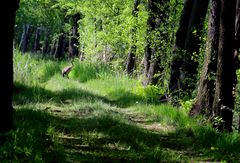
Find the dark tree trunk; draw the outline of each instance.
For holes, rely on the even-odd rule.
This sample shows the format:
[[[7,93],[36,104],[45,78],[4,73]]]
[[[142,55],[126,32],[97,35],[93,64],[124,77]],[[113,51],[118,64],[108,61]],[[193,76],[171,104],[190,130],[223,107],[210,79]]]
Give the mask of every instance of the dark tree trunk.
[[[208,116],[211,116],[212,112],[212,105],[214,97],[214,93],[215,83],[216,75],[215,77],[217,62],[218,51],[219,33],[220,5],[220,1],[218,0],[211,0],[210,7],[210,12],[208,30],[208,40],[206,48],[206,54],[204,60],[204,66],[203,66],[200,78],[200,82],[198,88],[198,95],[197,93],[196,101],[191,110],[190,114],[194,116],[201,114],[204,114]]]
[[[176,36],[175,55],[172,62],[171,69],[171,73],[170,82],[169,86],[171,91],[177,91],[181,90],[191,92],[195,87],[197,71],[198,63],[192,59],[193,55],[198,55],[201,41],[200,38],[204,23],[204,21],[207,11],[209,0],[186,0],[185,3],[180,22],[178,32],[177,30]]]
[[[0,96],[0,133],[4,133],[8,131],[13,128],[13,114],[14,110],[12,106],[12,102],[13,80],[13,39],[14,33],[15,15],[15,11],[17,10],[19,2],[18,0],[14,0],[10,1],[2,2],[2,8],[0,11],[0,43],[1,41],[0,48],[0,65],[1,73]]]
[[[44,34],[44,39],[42,47],[42,53],[45,54],[50,53],[51,49],[50,44],[49,46],[50,42],[49,40],[50,36],[48,31],[45,31]]]
[[[144,75],[144,78],[147,78],[150,65],[151,55],[152,51],[151,53],[150,42],[148,40],[147,38],[147,40],[144,54],[144,61],[143,59],[144,65],[144,73],[143,71]]]
[[[24,26],[23,24],[23,31],[19,47],[20,51],[24,53],[27,52],[29,43],[31,38],[32,32],[32,28],[29,24],[25,24]]]
[[[237,0],[236,11],[235,28],[235,53],[234,55],[235,59],[234,57],[235,63],[235,68],[236,70],[240,68],[240,64],[239,62],[238,55],[240,47],[240,0]],[[239,122],[238,126],[238,130],[240,133],[240,110],[237,110],[238,115],[239,114],[238,118]],[[237,91],[236,90],[236,86],[238,81],[237,80],[237,75],[235,75],[234,91]],[[237,94],[234,94],[234,99],[235,97],[235,95]],[[235,93],[237,92],[233,92]]]
[[[186,50],[185,56],[183,57],[183,61],[181,75],[179,75],[183,77],[181,80],[181,86],[182,90],[187,91],[189,90],[190,92],[196,88],[197,78],[196,79],[198,64],[198,57],[201,41],[201,36],[204,24],[204,22],[207,12],[209,0],[195,0],[193,4],[193,6],[189,22],[188,29],[185,42],[184,49],[185,50]],[[191,58],[195,57],[195,59]]]
[[[130,50],[130,52],[128,54],[126,66],[126,71],[128,75],[132,75],[133,71],[134,71],[136,59],[135,60],[136,56],[136,47],[135,45],[131,45]]]
[[[178,91],[180,88],[180,70],[182,63],[182,57],[184,46],[185,41],[186,39],[186,35],[188,30],[188,26],[192,9],[192,8],[194,1],[195,0],[186,0],[182,12],[180,20],[179,27],[176,33],[176,40],[174,50],[174,54],[171,65],[171,74],[170,79],[169,88],[171,92]]]
[[[161,60],[159,56],[156,56],[156,58],[153,58],[151,61],[151,63],[149,69],[147,78],[144,84],[144,85],[153,84],[153,85],[158,84],[159,77],[155,77],[154,75],[156,74],[160,74],[163,70],[163,69],[160,64]]]
[[[56,45],[56,48],[54,53],[54,57],[56,58],[60,58],[64,57],[64,51],[65,47],[64,46],[64,40],[65,42],[64,38],[65,40],[64,35],[63,33],[59,35]]]
[[[50,49],[51,49],[50,54],[51,52],[51,56],[54,56],[55,54],[57,42],[57,40],[52,40],[52,43]]]
[[[157,14],[152,11],[156,11],[157,6],[155,5],[153,5],[153,1],[152,0],[148,0],[148,4],[149,16],[147,22],[148,30],[147,28],[147,33],[146,44],[144,58],[144,77],[147,78],[150,65],[151,57],[152,54],[151,43],[152,42],[150,37],[151,33],[155,28],[155,16],[153,15]],[[143,83],[145,86],[145,80],[146,80],[145,78]]]
[[[33,50],[35,52],[39,51],[40,49],[40,42],[41,32],[41,28],[38,27],[36,30],[34,43]]]
[[[233,111],[234,103],[233,90],[235,70],[234,65],[234,48],[235,20],[235,16],[236,0],[228,1],[230,0],[221,0],[221,6],[220,23],[219,42],[219,46],[217,64],[216,85],[213,106],[213,110],[214,116],[220,116],[224,122],[217,127],[222,130],[232,131],[232,125]]]
[[[74,57],[78,56],[79,52],[78,51],[79,47],[78,49],[79,44],[78,39],[79,35],[78,30],[78,22],[80,19],[80,14],[78,13],[72,16],[72,30],[69,40],[69,48],[68,46],[69,57]]]
[[[157,40],[163,39],[167,39],[168,36],[165,36],[162,32],[160,28],[161,25],[163,28],[168,18],[166,13],[168,12],[168,1],[163,0],[159,1],[153,0],[149,0],[148,3],[149,14],[148,23],[147,40],[147,44],[145,48],[144,65],[144,74],[145,78],[143,82],[143,85],[153,84],[157,84],[157,82],[159,79],[160,75],[156,75],[159,77],[155,77],[156,73],[161,73],[162,70],[161,65],[161,59],[160,54],[161,56],[161,51],[159,47],[161,47],[162,46],[156,42],[158,42]],[[153,36],[153,32],[157,32],[161,33],[159,34],[154,35],[154,39],[150,36]]]
[[[134,25],[131,32],[132,37],[131,39],[131,43],[130,50],[128,54],[127,60],[126,69],[127,74],[131,75],[133,73],[135,66],[136,58],[135,60],[136,54],[136,41],[137,43],[136,37],[136,33],[137,29],[136,25]],[[138,10],[139,12],[138,8],[140,1],[141,0],[134,0],[134,5],[133,9],[132,14],[135,19],[137,19],[138,15]]]

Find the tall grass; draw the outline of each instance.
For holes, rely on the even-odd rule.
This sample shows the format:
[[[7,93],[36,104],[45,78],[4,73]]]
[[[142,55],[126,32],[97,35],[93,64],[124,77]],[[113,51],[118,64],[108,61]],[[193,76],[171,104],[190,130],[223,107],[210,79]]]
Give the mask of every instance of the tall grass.
[[[79,62],[81,61],[75,60],[73,68],[69,75],[70,78],[77,80],[81,82],[86,82],[93,79],[99,79],[100,77],[101,76],[105,74],[111,74],[111,71],[110,66],[104,63],[93,63],[85,61]]]
[[[23,84],[30,85],[39,84],[37,83],[45,82],[55,75],[56,74],[61,74],[61,68],[63,64],[66,64],[64,62],[51,59],[41,59],[41,57],[36,55],[30,54],[23,54],[17,50],[16,49],[14,56],[14,80]]]
[[[94,155],[98,158],[122,158],[119,153],[124,154],[123,158],[127,161],[131,160],[139,160],[138,156],[145,159],[150,158],[159,161],[163,160],[176,162],[181,158],[183,162],[194,160],[239,162],[240,149],[240,135],[236,133],[218,133],[204,118],[189,118],[187,109],[174,107],[166,103],[162,104],[159,101],[159,95],[164,94],[164,89],[153,86],[142,87],[140,81],[130,78],[122,72],[113,68],[109,65],[101,63],[95,63],[75,61],[74,67],[69,75],[70,79],[62,78],[61,73],[61,69],[69,64],[67,61],[58,61],[51,59],[42,59],[36,56],[16,52],[14,56],[14,76],[15,84],[21,91],[15,94],[14,103],[17,108],[26,108],[17,110],[17,130],[10,134],[8,143],[0,147],[0,158],[16,160],[23,159],[23,161],[40,161],[49,156],[48,160],[52,160],[57,157],[59,151],[61,157],[66,157],[62,148],[61,141],[57,138],[61,132],[61,138],[65,136],[74,137],[81,139],[77,142],[78,148],[84,148],[81,143],[87,143],[87,148],[83,150],[80,156],[75,155],[77,158],[82,157],[89,159],[86,155],[94,151]],[[165,132],[162,130],[152,131],[156,124],[162,127],[169,127],[170,129]],[[99,150],[108,148],[109,147],[108,151],[104,153]],[[68,144],[73,148],[77,148],[74,145]],[[144,129],[138,126],[144,126]],[[25,160],[22,158],[31,158]],[[191,150],[188,154],[187,150]],[[72,155],[69,151],[68,155]],[[100,147],[102,144],[104,148]]]

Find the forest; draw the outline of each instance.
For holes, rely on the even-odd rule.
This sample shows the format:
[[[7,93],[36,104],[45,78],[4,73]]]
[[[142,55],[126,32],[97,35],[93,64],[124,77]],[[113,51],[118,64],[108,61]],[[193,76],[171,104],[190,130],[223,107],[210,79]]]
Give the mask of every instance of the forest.
[[[88,0],[12,0],[5,3],[0,11],[0,67],[1,73],[0,98],[0,162],[134,162],[240,162],[240,82],[240,62],[239,58],[240,42],[240,0]]]

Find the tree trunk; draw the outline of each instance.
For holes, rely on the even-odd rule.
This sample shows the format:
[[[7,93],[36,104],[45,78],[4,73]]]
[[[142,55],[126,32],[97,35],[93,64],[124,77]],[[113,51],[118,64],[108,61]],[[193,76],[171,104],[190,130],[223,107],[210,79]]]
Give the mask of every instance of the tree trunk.
[[[235,53],[234,55],[235,59],[234,57],[235,63],[235,68],[236,70],[240,68],[240,64],[239,62],[238,55],[240,47],[240,0],[237,0],[236,11],[235,28]],[[240,132],[240,110],[236,110],[239,116],[238,117],[238,122],[239,120],[238,127],[238,132]],[[236,91],[236,86],[238,81],[237,79],[237,75],[235,75],[235,79],[234,90],[235,91]],[[234,99],[235,97],[235,95],[237,94],[234,94]],[[235,92],[233,92],[235,93],[237,92]]]
[[[207,11],[209,0],[186,0],[184,6],[178,30],[176,34],[175,56],[173,58],[171,69],[171,73],[170,82],[169,86],[171,91],[177,91],[182,90],[182,91],[190,93],[195,87],[197,71],[198,63],[191,58],[198,56],[201,41],[200,38],[203,27],[204,21]]]
[[[234,42],[235,20],[235,16],[236,0],[228,1],[230,0],[221,0],[221,7],[220,22],[219,45],[217,64],[216,84],[214,100],[213,105],[213,110],[214,116],[221,117],[223,121],[223,124],[219,124],[218,129],[223,130],[232,131],[232,123],[234,102],[233,93],[234,77],[235,73],[234,62]]]
[[[197,76],[198,61],[198,57],[201,41],[202,40],[200,40],[204,24],[204,22],[207,12],[209,0],[195,0],[193,4],[193,6],[190,18],[186,37],[184,46],[184,50],[186,50],[185,56],[183,57],[183,61],[181,75],[179,76],[182,76],[180,83],[181,83],[181,89],[184,91],[189,91],[190,92],[195,89],[197,81],[196,74]],[[191,58],[195,57],[195,59]]]
[[[41,29],[39,26],[36,30],[34,44],[33,51],[36,52],[40,50],[40,43]]]
[[[161,56],[161,51],[159,47],[161,47],[157,40],[163,39],[167,39],[168,36],[165,36],[161,30],[160,26],[163,28],[168,18],[166,13],[168,12],[168,2],[164,0],[159,1],[153,0],[149,0],[148,3],[149,14],[150,14],[148,19],[147,44],[145,48],[144,65],[144,76],[145,78],[143,82],[143,85],[153,84],[157,84],[157,82],[159,79],[160,75],[156,75],[159,77],[155,77],[156,73],[161,73],[162,70],[161,65],[161,59],[160,54]],[[153,36],[153,32],[158,32],[161,34],[154,34]]]
[[[24,24],[23,27],[23,31],[19,47],[20,51],[24,53],[27,52],[29,43],[31,38],[32,30],[30,25],[28,24]]]
[[[42,47],[42,52],[44,55],[50,52],[51,50],[51,48],[49,44],[50,44],[49,38],[50,38],[49,32],[46,30],[44,32],[44,39]]]
[[[186,34],[188,30],[188,26],[192,9],[192,8],[194,1],[195,0],[186,0],[182,12],[180,20],[179,27],[176,33],[176,40],[173,54],[174,54],[171,65],[171,73],[170,78],[169,89],[172,93],[173,92],[180,90],[180,69],[182,64],[182,60],[184,45],[186,37]]]
[[[152,54],[151,43],[152,42],[150,37],[151,33],[155,28],[155,24],[154,24],[155,19],[154,15],[156,14],[152,11],[156,10],[157,5],[153,5],[153,1],[152,0],[148,0],[148,4],[149,16],[147,22],[148,30],[147,28],[147,33],[146,44],[144,58],[144,77],[147,78],[150,65],[151,57]],[[142,83],[145,85],[144,83],[145,81]],[[153,9],[154,8],[156,9]]]
[[[127,74],[131,75],[133,73],[135,66],[136,58],[135,60],[136,54],[136,42],[137,42],[136,38],[136,34],[137,28],[135,24],[134,25],[131,32],[132,37],[131,39],[131,43],[130,50],[128,54],[127,60],[126,69]],[[138,16],[138,10],[139,12],[138,8],[140,1],[141,0],[134,0],[134,5],[132,13],[132,15],[136,20]]]
[[[72,16],[72,30],[71,35],[69,39],[69,48],[68,46],[69,57],[74,57],[78,56],[79,52],[78,51],[79,47],[78,49],[79,44],[78,39],[79,35],[78,30],[78,22],[80,19],[80,14],[78,13]]]
[[[61,33],[58,38],[55,51],[54,53],[54,57],[56,58],[60,58],[64,57],[64,47],[65,49],[64,44],[64,35],[65,34]]]
[[[13,80],[13,39],[14,35],[15,15],[15,11],[17,10],[19,2],[18,0],[14,0],[10,1],[7,1],[1,4],[3,8],[4,6],[4,10],[0,10],[0,43],[1,41],[0,48],[0,65],[1,73],[2,79],[1,77],[0,92],[0,133],[5,133],[11,129],[13,128],[13,114],[14,110],[12,106],[12,102]]]
[[[190,112],[191,115],[194,116],[201,114],[206,114],[204,115],[210,116],[212,113],[212,105],[214,97],[215,80],[216,78],[215,74],[216,72],[217,61],[216,59],[218,55],[218,49],[219,33],[220,5],[220,1],[218,0],[211,0],[210,7],[210,12],[208,30],[208,40],[206,48],[206,54],[204,60],[204,66],[203,66],[200,78],[200,82],[198,88],[198,93],[196,99],[196,101],[192,108]]]

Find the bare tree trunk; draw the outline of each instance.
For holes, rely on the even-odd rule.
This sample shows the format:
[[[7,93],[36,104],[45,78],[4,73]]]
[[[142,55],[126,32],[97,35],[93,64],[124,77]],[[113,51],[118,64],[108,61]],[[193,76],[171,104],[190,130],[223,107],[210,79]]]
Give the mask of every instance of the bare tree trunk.
[[[236,11],[235,13],[236,4],[236,0],[228,1],[230,0],[221,0],[221,6],[220,23],[219,46],[217,64],[216,85],[213,106],[213,112],[214,116],[219,116],[223,119],[223,124],[219,124],[218,129],[223,130],[232,131],[232,123],[234,103],[233,90],[235,70],[234,66],[234,49],[235,19]]]
[[[0,92],[0,133],[3,134],[5,133],[14,127],[13,120],[13,114],[14,110],[12,104],[13,79],[13,41],[14,33],[15,17],[15,13],[18,7],[19,1],[17,0],[14,0],[10,1],[2,2],[2,7],[3,7],[0,11],[0,43],[1,41],[0,48],[0,65],[1,73],[2,79],[1,77]]]
[[[196,99],[196,101],[191,110],[190,114],[194,116],[201,114],[204,114],[208,116],[211,116],[212,112],[212,105],[214,97],[214,92],[216,76],[215,77],[217,63],[218,49],[219,36],[220,10],[220,1],[218,0],[211,0],[210,7],[210,12],[208,28],[208,39],[206,49],[206,54],[204,60],[204,65],[201,73],[200,80],[198,88],[198,93]]]

